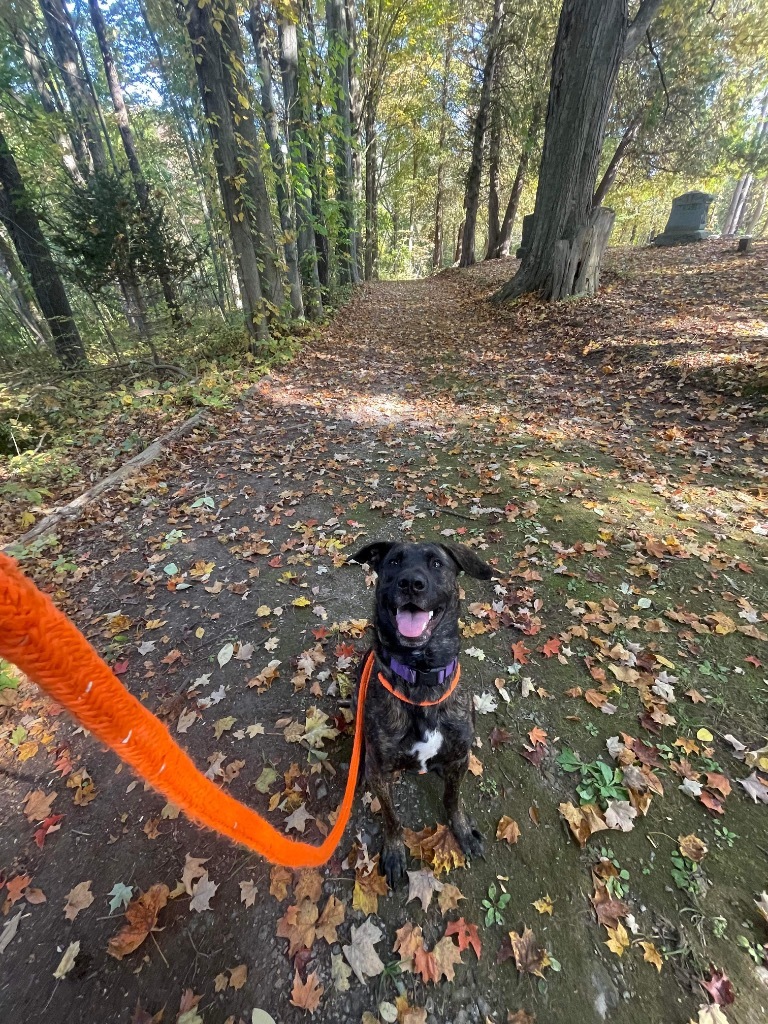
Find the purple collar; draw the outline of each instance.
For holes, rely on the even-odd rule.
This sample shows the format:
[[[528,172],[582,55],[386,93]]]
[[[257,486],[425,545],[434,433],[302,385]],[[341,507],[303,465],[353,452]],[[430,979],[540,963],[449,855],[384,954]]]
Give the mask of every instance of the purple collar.
[[[422,684],[435,686],[448,684],[453,678],[458,665],[458,659],[454,658],[449,664],[441,668],[429,670],[420,670],[414,669],[397,660],[394,656],[388,655],[389,661],[389,669],[397,676],[410,685]]]

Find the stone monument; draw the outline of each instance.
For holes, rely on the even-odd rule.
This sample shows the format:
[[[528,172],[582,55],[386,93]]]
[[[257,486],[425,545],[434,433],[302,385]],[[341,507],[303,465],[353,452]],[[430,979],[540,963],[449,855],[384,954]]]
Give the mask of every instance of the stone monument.
[[[716,196],[699,191],[691,191],[674,198],[670,215],[664,232],[654,238],[652,244],[658,246],[667,246],[692,243],[712,237],[713,233],[707,230],[708,211]]]
[[[520,245],[516,252],[516,259],[522,259],[525,253],[530,246],[530,241],[533,229],[534,215],[530,214],[523,217],[522,226],[522,235]]]

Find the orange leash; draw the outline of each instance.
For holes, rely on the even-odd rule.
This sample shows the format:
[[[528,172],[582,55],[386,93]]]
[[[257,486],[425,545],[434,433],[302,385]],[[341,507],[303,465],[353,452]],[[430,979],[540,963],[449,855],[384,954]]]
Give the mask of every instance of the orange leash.
[[[373,652],[366,661],[360,684],[348,780],[334,826],[319,847],[286,838],[255,811],[236,800],[204,776],[172,738],[167,728],[127,690],[76,627],[19,569],[13,560],[0,553],[0,657],[16,665],[151,785],[195,821],[233,839],[278,864],[296,868],[318,866],[327,862],[340,842],[350,816],[360,764],[363,730],[364,704],[374,660]]]

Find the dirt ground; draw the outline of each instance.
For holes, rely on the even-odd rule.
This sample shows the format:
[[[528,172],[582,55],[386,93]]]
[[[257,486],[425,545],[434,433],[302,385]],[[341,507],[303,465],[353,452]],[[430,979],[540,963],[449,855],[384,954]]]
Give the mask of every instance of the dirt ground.
[[[426,908],[404,888],[379,894],[366,866],[379,848],[380,824],[362,791],[338,853],[323,870],[287,880],[256,855],[188,822],[28,683],[4,669],[0,682],[0,1018],[25,1021],[220,1022],[309,1019],[339,1023],[463,1024],[514,1022],[763,1024],[768,1018],[768,842],[768,678],[768,480],[765,407],[767,245],[745,259],[724,242],[673,250],[612,252],[600,297],[549,307],[527,300],[500,309],[487,300],[514,262],[361,288],[323,337],[261,382],[255,396],[176,445],[164,458],[43,543],[17,552],[26,571],[67,611],[132,692],[162,718],[204,771],[287,833],[318,844],[327,831],[345,780],[351,741],[344,714],[357,660],[366,647],[373,581],[344,558],[366,538],[446,539],[469,543],[498,570],[494,585],[464,579],[462,683],[476,695],[477,759],[465,785],[465,801],[486,836],[486,858],[439,875],[443,888]],[[169,889],[153,930],[122,960],[111,955],[128,903],[157,886]],[[396,788],[402,823],[415,831],[442,823],[439,780],[407,777]],[[362,983],[347,966],[361,947],[360,930],[380,933]],[[405,937],[418,938],[415,960],[402,955]],[[410,870],[433,872],[423,848]],[[58,967],[71,944],[80,943],[71,966]]]

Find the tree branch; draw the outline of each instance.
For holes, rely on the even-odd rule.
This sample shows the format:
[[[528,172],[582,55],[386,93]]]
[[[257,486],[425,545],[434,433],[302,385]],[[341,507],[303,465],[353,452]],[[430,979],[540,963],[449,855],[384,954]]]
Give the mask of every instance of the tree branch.
[[[645,35],[653,19],[656,15],[664,0],[642,0],[639,8],[634,19],[628,27],[623,54],[624,61],[630,57]]]

